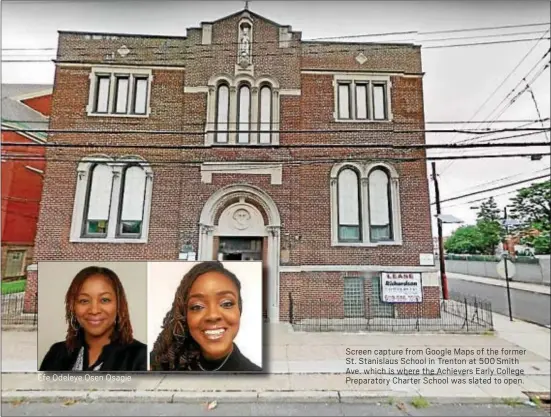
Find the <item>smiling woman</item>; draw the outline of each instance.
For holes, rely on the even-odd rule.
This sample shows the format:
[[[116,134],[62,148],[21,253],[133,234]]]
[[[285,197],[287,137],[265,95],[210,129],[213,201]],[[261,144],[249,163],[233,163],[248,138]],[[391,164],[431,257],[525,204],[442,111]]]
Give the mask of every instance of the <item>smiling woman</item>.
[[[125,292],[119,277],[110,269],[96,266],[91,266],[81,270],[73,279],[65,297],[65,318],[67,322],[66,340],[53,344],[44,358],[39,371],[147,371],[147,349],[146,345],[134,339]]]
[[[172,306],[164,318],[162,330],[158,336],[151,353],[151,371],[193,371],[256,372],[263,370],[242,354],[235,341],[240,328],[243,305],[241,293],[241,283],[234,273],[225,268],[220,261],[207,261],[195,265],[182,279],[177,289]]]

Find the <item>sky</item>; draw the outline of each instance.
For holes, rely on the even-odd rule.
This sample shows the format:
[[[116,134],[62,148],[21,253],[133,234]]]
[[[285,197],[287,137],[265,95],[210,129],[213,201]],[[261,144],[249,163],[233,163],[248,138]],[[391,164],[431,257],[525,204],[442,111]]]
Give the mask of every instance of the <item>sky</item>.
[[[315,2],[254,0],[249,2],[250,10],[302,33],[302,39],[414,31],[412,35],[376,36],[348,39],[342,41],[412,41],[422,45],[422,55],[425,113],[426,122],[481,121],[486,123],[427,124],[428,129],[512,128],[526,123],[502,122],[508,120],[534,120],[539,119],[536,104],[542,118],[549,118],[551,110],[550,68],[542,69],[549,57],[542,59],[550,46],[549,40],[439,48],[435,46],[549,37],[550,5],[549,1],[366,1],[321,1]],[[244,1],[84,1],[7,1],[2,1],[2,83],[53,83],[54,64],[50,62],[9,63],[5,60],[54,58],[55,50],[29,51],[13,51],[6,48],[55,48],[57,44],[57,30],[65,30],[186,36],[186,28],[200,26],[200,22],[215,20],[244,8]],[[541,175],[549,175],[550,158],[546,156],[540,161],[532,161],[528,158],[469,159],[456,161],[436,161],[441,200]],[[470,224],[476,220],[477,200],[494,195],[501,209],[515,196],[514,190],[527,184],[442,203],[442,211]],[[485,149],[453,151],[462,155],[520,153],[550,151],[548,146],[533,148]],[[427,133],[426,140],[428,144],[451,143],[472,138],[471,134]],[[434,34],[426,33],[451,30],[510,26],[536,23],[548,25]],[[546,140],[545,133],[511,140],[517,142]],[[510,103],[526,84],[522,81],[523,77],[529,82],[533,97],[528,90]],[[431,150],[429,156],[449,155],[451,151]],[[458,225],[445,224],[444,235],[449,235]],[[486,137],[490,139],[519,133],[512,132]],[[538,122],[525,127],[543,127]],[[431,181],[431,201],[435,200]]]

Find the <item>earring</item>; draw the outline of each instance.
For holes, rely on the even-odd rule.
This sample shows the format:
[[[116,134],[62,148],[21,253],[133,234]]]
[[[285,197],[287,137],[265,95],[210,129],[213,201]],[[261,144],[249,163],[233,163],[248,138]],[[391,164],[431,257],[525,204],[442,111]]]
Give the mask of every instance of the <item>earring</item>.
[[[184,330],[184,335],[176,333],[176,324],[173,328],[173,332],[172,332],[174,337],[180,339],[184,340],[185,338],[185,332]],[[178,320],[177,323],[181,324]],[[174,319],[171,320],[174,321]]]
[[[70,321],[70,325],[71,327],[75,332],[79,330],[78,320],[75,325],[74,323],[76,322],[74,315],[71,313]]]

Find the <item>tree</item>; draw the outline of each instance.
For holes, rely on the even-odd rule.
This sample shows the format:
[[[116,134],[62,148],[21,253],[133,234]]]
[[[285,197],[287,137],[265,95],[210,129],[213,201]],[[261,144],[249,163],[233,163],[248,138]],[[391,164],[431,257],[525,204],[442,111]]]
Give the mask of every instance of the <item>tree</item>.
[[[498,207],[493,197],[490,197],[487,201],[483,202],[480,206],[480,210],[477,214],[477,221],[495,221],[500,222],[501,218],[501,211]]]
[[[511,199],[512,202],[511,217],[520,221],[521,225],[518,230],[523,236],[520,243],[532,246],[537,254],[551,254],[551,244],[550,240],[551,224],[551,181],[546,181],[537,184],[533,184],[529,187],[518,190],[517,195]],[[537,233],[532,232],[537,231]]]
[[[549,230],[551,217],[551,180],[539,183],[533,184],[529,187],[518,190],[517,195],[511,199],[512,203],[512,208],[510,212],[512,218],[517,219],[523,224],[532,226],[538,224],[544,230]]]
[[[480,231],[477,226],[470,225],[460,227],[445,241],[445,248],[448,253],[461,254],[479,254],[484,252],[484,239]]]
[[[479,212],[477,214],[477,227],[481,234],[482,238],[482,253],[490,255],[494,255],[497,247],[504,236],[504,230],[500,222],[501,218],[500,216],[501,212],[492,196],[489,199],[481,204]]]

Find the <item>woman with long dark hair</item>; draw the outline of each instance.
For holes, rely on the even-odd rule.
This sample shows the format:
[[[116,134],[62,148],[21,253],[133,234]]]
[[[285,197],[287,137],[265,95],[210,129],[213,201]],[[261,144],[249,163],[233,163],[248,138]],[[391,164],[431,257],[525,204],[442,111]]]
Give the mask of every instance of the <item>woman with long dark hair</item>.
[[[73,279],[65,297],[65,318],[68,324],[66,339],[51,346],[40,367],[39,371],[147,371],[147,349],[146,345],[134,339],[125,292],[119,277],[110,269],[96,266],[90,266],[80,271]]]
[[[257,372],[263,370],[241,353],[234,341],[239,330],[242,311],[241,284],[236,276],[217,261],[207,261],[195,265],[183,278],[176,292],[172,307],[165,316],[161,332],[155,342],[151,356],[151,371],[211,371],[234,372]]]

